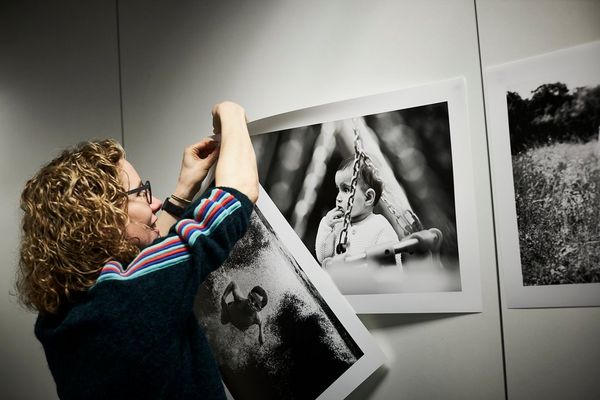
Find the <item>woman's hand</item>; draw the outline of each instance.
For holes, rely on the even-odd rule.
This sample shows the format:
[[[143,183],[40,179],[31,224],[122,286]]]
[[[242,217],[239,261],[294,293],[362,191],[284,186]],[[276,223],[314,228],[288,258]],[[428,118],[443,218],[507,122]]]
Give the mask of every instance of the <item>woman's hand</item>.
[[[184,151],[179,177],[175,190],[173,194],[178,197],[191,201],[199,189],[211,166],[214,165],[218,157],[219,149],[219,144],[212,139],[206,138],[197,143],[187,147]],[[163,211],[158,216],[156,224],[162,236],[166,236],[173,224],[177,222],[177,218],[167,212]],[[173,198],[168,200],[178,206],[185,208],[188,204],[179,201]]]
[[[231,102],[225,102],[215,105],[212,111],[213,119],[213,129],[215,134],[220,136],[220,152],[215,173],[216,186],[227,186],[238,190],[243,193],[254,203],[258,200],[258,175],[255,154],[248,132],[245,111],[241,106]]]
[[[210,138],[206,138],[197,143],[187,147],[184,151],[178,182],[174,194],[179,197],[186,199],[191,200],[199,189],[208,172],[217,160],[219,151],[218,149],[219,145],[216,141]]]

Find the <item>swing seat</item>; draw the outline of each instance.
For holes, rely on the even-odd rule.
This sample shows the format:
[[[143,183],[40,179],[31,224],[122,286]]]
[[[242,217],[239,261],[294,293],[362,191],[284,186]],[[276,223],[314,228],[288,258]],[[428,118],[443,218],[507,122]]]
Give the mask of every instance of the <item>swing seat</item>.
[[[372,247],[364,252],[356,254],[350,255],[343,254],[325,259],[323,263],[323,267],[327,268],[337,264],[342,264],[348,266],[365,264],[370,265],[375,265],[381,267],[392,266],[396,266],[396,254],[401,253],[406,253],[424,255],[430,255],[438,253],[443,239],[443,233],[438,229],[432,228],[427,230],[421,230],[410,235],[404,239],[397,242],[386,243]]]
[[[338,266],[349,266],[372,265],[383,267],[392,266],[396,266],[394,247],[397,243],[393,242],[376,246],[375,246],[361,253],[351,255],[345,254],[341,254],[333,257],[329,257],[324,260],[322,265],[325,269]]]

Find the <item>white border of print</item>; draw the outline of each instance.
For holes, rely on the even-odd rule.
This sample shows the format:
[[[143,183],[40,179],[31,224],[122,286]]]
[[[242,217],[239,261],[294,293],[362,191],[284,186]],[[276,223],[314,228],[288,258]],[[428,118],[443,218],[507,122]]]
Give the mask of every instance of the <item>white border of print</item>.
[[[375,342],[373,337],[356,315],[348,303],[335,286],[327,274],[317,263],[272,201],[261,185],[259,199],[256,205],[260,210],[273,229],[279,239],[287,248],[290,253],[295,259],[313,285],[363,353],[363,355],[323,392],[317,398],[323,400],[345,398],[383,364],[385,360],[385,356]]]
[[[453,292],[435,292],[347,295],[346,297],[357,313],[430,313],[453,312],[480,312],[482,308],[477,226],[474,197],[474,185],[470,135],[468,124],[464,78],[457,78],[450,80],[423,86],[408,88],[392,92],[317,106],[290,112],[251,122],[248,127],[253,135],[273,132],[320,123],[444,102],[448,102],[448,110],[450,127],[455,201],[461,285],[461,291]]]
[[[600,41],[514,62],[487,68],[485,77],[486,89],[486,102],[488,113],[489,144],[491,164],[498,258],[498,262],[502,272],[503,291],[509,308],[565,307],[578,306],[600,306],[600,283],[535,286],[524,286],[521,267],[515,199],[513,182],[506,94],[508,90],[514,90],[534,84],[531,90],[535,89],[535,84],[549,83],[572,78],[577,79],[600,75]],[[572,84],[567,83],[571,89]]]

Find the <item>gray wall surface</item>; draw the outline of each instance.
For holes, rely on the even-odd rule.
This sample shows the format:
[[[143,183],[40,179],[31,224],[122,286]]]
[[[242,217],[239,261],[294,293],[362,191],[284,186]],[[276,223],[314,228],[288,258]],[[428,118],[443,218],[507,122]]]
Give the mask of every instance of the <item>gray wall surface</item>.
[[[558,399],[600,399],[600,388],[597,381],[600,371],[600,347],[597,342],[600,335],[600,308],[508,309],[503,305],[502,312],[508,395],[509,399],[531,399],[535,398]],[[483,68],[508,62],[600,39],[600,1],[496,1],[477,1],[477,6]]]
[[[121,139],[116,22],[116,4],[98,1],[88,4],[72,0],[59,2],[38,2],[35,6],[26,2],[1,2],[0,11],[0,213],[5,232],[0,248],[4,265],[0,273],[0,399],[42,399],[56,397],[56,391],[41,346],[33,336],[34,315],[21,309],[12,295],[18,248],[20,226],[19,196],[25,181],[64,147],[97,137],[112,137]]]
[[[355,399],[444,399],[558,398],[598,398],[600,390],[593,382],[600,372],[600,353],[595,343],[600,335],[600,308],[528,310],[510,310],[502,305],[502,278],[498,283],[487,150],[482,68],[585,42],[600,39],[600,1],[475,1],[469,0],[391,1],[221,1],[217,2],[121,0],[117,2],[69,2],[34,6],[15,2],[2,6],[0,17],[0,132],[3,144],[0,171],[2,218],[11,233],[19,230],[18,196],[25,180],[62,147],[95,137],[116,137],[124,142],[128,157],[144,177],[151,179],[158,196],[166,197],[174,187],[183,147],[211,133],[211,105],[227,98],[244,105],[251,120],[299,108],[463,76],[467,83],[467,98],[476,192],[483,312],[474,314],[378,315],[360,316],[389,358],[389,363],[349,396]],[[40,346],[33,336],[33,315],[20,309],[11,295],[18,241],[16,232],[2,242],[1,252],[8,264],[2,271],[0,391],[1,398],[54,398],[56,393]]]

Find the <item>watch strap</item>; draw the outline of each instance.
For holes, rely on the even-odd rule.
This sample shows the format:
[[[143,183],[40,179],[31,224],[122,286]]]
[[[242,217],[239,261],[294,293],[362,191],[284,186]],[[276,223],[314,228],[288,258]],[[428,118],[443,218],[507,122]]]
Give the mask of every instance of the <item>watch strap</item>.
[[[182,217],[185,211],[185,208],[174,204],[171,202],[169,197],[167,198],[166,198],[162,205],[161,209],[165,211],[171,215],[179,219]]]

